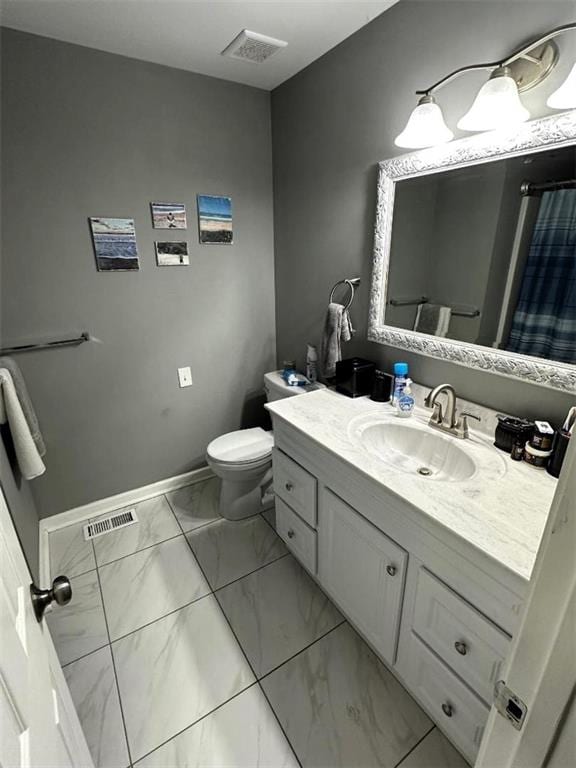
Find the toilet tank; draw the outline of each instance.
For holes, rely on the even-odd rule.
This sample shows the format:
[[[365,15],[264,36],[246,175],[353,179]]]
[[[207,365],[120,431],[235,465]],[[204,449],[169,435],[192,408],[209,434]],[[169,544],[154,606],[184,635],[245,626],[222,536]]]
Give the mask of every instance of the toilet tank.
[[[301,387],[288,386],[282,377],[282,371],[275,371],[264,374],[264,385],[267,401],[269,402],[325,388],[325,385],[317,382]]]

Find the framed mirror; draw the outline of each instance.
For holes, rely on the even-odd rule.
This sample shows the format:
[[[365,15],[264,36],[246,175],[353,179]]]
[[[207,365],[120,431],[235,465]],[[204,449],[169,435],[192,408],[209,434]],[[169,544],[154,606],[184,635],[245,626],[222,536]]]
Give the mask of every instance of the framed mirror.
[[[509,132],[487,133],[380,162],[368,336],[369,340],[483,370],[517,378],[576,394],[576,111],[527,123]]]

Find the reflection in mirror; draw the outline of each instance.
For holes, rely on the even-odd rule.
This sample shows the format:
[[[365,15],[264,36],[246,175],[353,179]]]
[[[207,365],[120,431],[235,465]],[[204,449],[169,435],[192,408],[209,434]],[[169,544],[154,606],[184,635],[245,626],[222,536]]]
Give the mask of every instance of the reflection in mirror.
[[[386,304],[384,324],[395,327],[565,363],[576,363],[576,147],[566,147],[405,179],[396,182]]]

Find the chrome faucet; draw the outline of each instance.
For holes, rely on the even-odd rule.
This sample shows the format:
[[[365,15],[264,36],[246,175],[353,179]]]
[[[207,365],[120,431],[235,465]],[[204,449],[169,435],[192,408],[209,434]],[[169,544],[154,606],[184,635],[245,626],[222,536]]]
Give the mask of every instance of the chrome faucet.
[[[431,417],[429,421],[429,426],[446,432],[458,438],[464,439],[469,437],[468,416],[480,421],[479,417],[467,412],[462,412],[458,419],[456,408],[456,394],[454,388],[449,384],[442,384],[437,386],[429,392],[424,401],[426,406],[434,409]],[[437,401],[438,396],[443,392],[446,396],[446,407],[444,412],[442,403]]]

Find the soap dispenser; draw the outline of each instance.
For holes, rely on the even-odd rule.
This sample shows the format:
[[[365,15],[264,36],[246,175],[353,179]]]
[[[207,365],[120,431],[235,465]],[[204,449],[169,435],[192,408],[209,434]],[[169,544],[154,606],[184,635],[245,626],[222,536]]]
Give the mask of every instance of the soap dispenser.
[[[415,404],[415,401],[411,391],[412,380],[407,377],[403,392],[396,403],[397,416],[404,418],[412,416]]]

